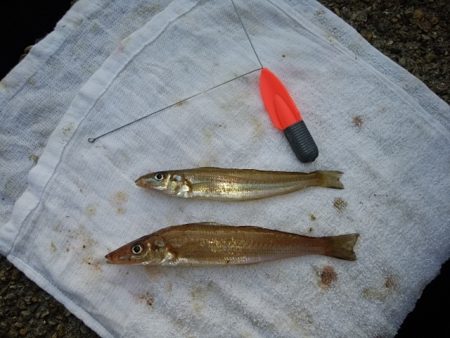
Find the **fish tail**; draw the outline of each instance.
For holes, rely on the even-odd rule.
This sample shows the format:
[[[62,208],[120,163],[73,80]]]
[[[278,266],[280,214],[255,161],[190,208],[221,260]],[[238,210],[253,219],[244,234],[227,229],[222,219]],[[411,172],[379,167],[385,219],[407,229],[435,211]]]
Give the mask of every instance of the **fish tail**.
[[[337,171],[317,171],[313,173],[316,175],[317,179],[317,184],[318,186],[331,188],[338,189],[343,189],[344,187],[340,179],[343,174],[343,172]]]
[[[359,234],[355,233],[353,234],[348,234],[336,236],[325,237],[328,242],[328,247],[325,253],[328,256],[352,261],[356,260],[356,255],[354,251],[354,247],[359,236]]]

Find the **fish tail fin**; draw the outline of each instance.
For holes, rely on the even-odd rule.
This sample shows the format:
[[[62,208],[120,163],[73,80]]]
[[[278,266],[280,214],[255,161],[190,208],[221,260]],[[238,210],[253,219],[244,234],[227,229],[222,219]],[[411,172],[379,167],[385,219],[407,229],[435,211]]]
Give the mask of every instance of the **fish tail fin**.
[[[355,233],[353,234],[347,234],[343,235],[326,237],[328,241],[328,247],[325,253],[328,256],[352,261],[356,260],[356,255],[354,251],[354,247],[359,236],[359,234]]]
[[[317,171],[313,173],[316,175],[317,179],[317,184],[318,186],[331,188],[338,189],[343,189],[344,187],[340,179],[343,174],[343,172],[337,171]]]

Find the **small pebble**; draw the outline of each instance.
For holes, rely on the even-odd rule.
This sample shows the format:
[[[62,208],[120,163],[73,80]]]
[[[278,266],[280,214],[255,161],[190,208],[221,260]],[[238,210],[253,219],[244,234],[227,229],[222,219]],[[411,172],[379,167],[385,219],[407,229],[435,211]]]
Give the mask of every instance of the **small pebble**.
[[[415,19],[419,20],[423,18],[424,15],[422,10],[420,9],[416,9],[413,14],[414,19]]]

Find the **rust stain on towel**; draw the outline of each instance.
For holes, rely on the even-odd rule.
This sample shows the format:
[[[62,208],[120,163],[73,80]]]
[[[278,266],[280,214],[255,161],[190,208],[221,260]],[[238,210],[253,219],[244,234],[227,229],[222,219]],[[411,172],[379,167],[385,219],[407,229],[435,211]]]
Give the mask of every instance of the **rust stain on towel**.
[[[75,126],[73,122],[71,122],[66,125],[66,126],[62,128],[62,132],[64,136],[68,136],[72,131],[74,127]]]
[[[33,163],[33,165],[36,165],[39,159],[39,156],[35,155],[36,154],[31,154],[29,157],[29,158]]]
[[[122,191],[118,191],[114,196],[114,202],[117,204],[122,204],[127,202],[128,201],[128,197],[127,193],[126,193]]]
[[[82,224],[78,224],[78,226],[72,226],[72,228],[67,228],[67,224],[63,226],[62,224],[56,226],[57,228],[61,227],[59,232],[63,233],[66,240],[63,244],[66,252],[73,251],[82,254],[77,256],[79,256],[82,264],[85,264],[95,271],[99,272],[102,271],[102,267],[103,261],[99,259],[97,254],[94,249],[96,248],[98,243],[91,235],[90,231]]]
[[[385,279],[385,283],[384,284],[385,288],[390,289],[396,289],[398,285],[397,279],[396,277],[392,275],[388,275]]]
[[[320,279],[319,286],[324,289],[328,289],[331,285],[331,284],[337,280],[337,274],[332,266],[328,265],[327,265],[322,268],[322,269],[319,274]]]
[[[386,300],[398,287],[398,278],[393,275],[389,275],[384,278],[384,284],[380,287],[374,287],[364,288],[362,291],[362,297],[370,301],[379,301],[381,302]]]
[[[145,304],[150,308],[152,308],[154,303],[154,298],[149,292],[145,292],[145,293],[138,295],[137,297],[139,301]]]
[[[125,204],[128,202],[128,195],[127,193],[122,191],[117,191],[113,196],[112,200],[112,204],[115,206],[117,214],[125,214],[126,212]]]
[[[85,208],[85,212],[87,216],[91,217],[96,215],[96,204],[90,204]]]
[[[254,130],[253,134],[255,138],[259,138],[264,134],[265,130],[265,129],[262,123],[261,119],[254,116],[252,116],[250,120]]]
[[[100,272],[102,271],[102,267],[99,261],[95,259],[91,256],[87,256],[82,259],[82,262],[87,265],[96,271]]]
[[[339,212],[343,212],[347,206],[348,204],[345,200],[339,197],[334,199],[333,204],[334,208]]]
[[[362,117],[360,116],[355,116],[352,118],[352,122],[355,127],[360,128],[362,127],[364,122]]]
[[[94,247],[97,243],[97,241],[92,238],[88,233],[84,225],[80,223],[79,228],[79,229],[74,232],[74,235],[79,239],[82,244],[82,247],[90,249]]]
[[[27,81],[27,83],[31,86],[35,86],[36,84],[37,83],[35,78],[34,77],[30,77]]]

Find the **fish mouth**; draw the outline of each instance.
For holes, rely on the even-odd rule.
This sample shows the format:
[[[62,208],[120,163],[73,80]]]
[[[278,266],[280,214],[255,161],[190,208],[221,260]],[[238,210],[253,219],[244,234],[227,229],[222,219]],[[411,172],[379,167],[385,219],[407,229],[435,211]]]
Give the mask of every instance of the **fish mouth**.
[[[135,184],[138,186],[143,187],[145,187],[145,178],[143,177],[139,177],[139,178],[135,180]]]
[[[128,262],[127,260],[128,256],[119,256],[113,252],[110,253],[104,256],[108,264],[127,264]]]
[[[129,255],[123,255],[121,256],[116,253],[112,252],[105,255],[106,262],[109,264],[116,264],[114,265],[123,264],[129,265],[133,264],[137,264],[131,260]]]
[[[139,179],[135,181],[135,184],[140,187],[144,187],[144,183],[143,179]]]
[[[111,253],[110,253],[106,255],[105,254],[105,258],[108,264],[114,264]]]

